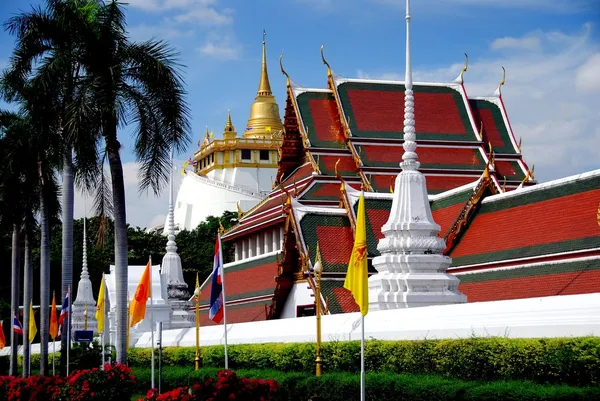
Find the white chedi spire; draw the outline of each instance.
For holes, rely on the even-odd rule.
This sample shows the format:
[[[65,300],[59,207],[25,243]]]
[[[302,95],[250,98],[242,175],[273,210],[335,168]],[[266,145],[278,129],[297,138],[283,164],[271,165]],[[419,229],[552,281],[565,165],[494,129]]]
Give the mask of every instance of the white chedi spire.
[[[162,261],[161,274],[167,284],[168,299],[185,300],[189,299],[188,287],[184,280],[182,268],[181,259],[177,252],[177,246],[175,240],[174,215],[173,194],[173,148],[171,148],[170,158],[171,162],[169,204],[169,208],[167,220],[167,238],[166,253]]]
[[[388,221],[381,228],[384,237],[377,244],[381,255],[373,259],[373,266],[379,273],[369,278],[369,310],[378,310],[466,302],[466,297],[458,291],[459,279],[446,273],[452,259],[442,254],[445,247],[445,240],[437,236],[441,227],[434,221],[429,203],[425,177],[418,169],[421,164],[417,161],[414,107],[415,107],[412,80],[410,44],[410,0],[406,0],[406,62],[404,124],[404,153],[400,164],[402,171],[396,178],[394,195]]]
[[[89,276],[87,261],[87,232],[86,219],[84,216],[83,242],[82,271],[78,285],[77,296],[72,306],[73,310],[73,318],[72,327],[73,331],[86,329],[96,331],[97,329],[97,322],[95,318],[96,304],[93,293],[92,285]]]

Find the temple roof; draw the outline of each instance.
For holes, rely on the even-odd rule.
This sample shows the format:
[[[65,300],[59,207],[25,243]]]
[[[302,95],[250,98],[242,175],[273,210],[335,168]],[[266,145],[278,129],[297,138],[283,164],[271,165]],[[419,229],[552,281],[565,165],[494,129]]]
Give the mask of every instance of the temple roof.
[[[400,81],[387,81],[352,79],[336,79],[335,83],[348,125],[353,137],[403,139],[404,103],[404,83]],[[480,138],[475,130],[466,94],[462,85],[454,83],[445,84],[433,83],[413,83],[415,101],[415,116],[417,140],[446,141],[467,141],[478,142]]]
[[[591,172],[488,197],[484,200],[466,232],[451,254],[453,259],[452,268],[464,268],[485,263],[489,267],[509,263],[514,264],[516,260],[535,260],[553,255],[559,258],[565,258],[600,249],[600,227],[598,219],[600,192],[600,169]]]
[[[279,252],[272,253],[255,257],[245,261],[230,263],[225,266],[226,279],[227,323],[235,323],[262,320],[266,320],[265,306],[270,304],[276,284],[274,279],[277,275],[278,268],[277,259]],[[201,307],[201,325],[211,325],[216,324],[208,318],[208,307],[210,296],[212,274],[209,276],[201,287],[200,303]]]

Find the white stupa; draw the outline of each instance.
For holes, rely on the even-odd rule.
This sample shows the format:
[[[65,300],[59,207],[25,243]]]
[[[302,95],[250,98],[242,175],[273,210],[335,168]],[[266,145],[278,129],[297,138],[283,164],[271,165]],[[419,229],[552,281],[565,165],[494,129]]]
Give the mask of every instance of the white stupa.
[[[174,215],[173,198],[173,149],[171,149],[171,165],[170,182],[169,207],[166,230],[168,234],[168,239],[166,247],[166,253],[162,261],[161,272],[162,282],[166,283],[167,289],[167,296],[171,309],[171,315],[170,328],[184,328],[193,327],[195,323],[195,317],[194,313],[190,312],[191,303],[189,302],[190,294],[188,290],[188,285],[184,282],[181,259],[177,252],[177,246],[175,240]]]
[[[466,296],[458,291],[459,278],[446,273],[452,259],[442,254],[445,247],[445,240],[437,236],[441,227],[434,221],[428,199],[425,176],[418,170],[420,164],[417,160],[414,108],[410,47],[410,15],[409,4],[407,0],[406,17],[406,56],[404,122],[404,153],[400,165],[403,171],[396,177],[394,195],[388,221],[381,228],[384,237],[379,242],[377,247],[381,254],[373,259],[373,266],[379,273],[369,278],[369,310],[381,310],[433,305],[466,303]]]
[[[84,216],[83,247],[82,270],[78,285],[77,296],[72,305],[72,319],[71,328],[72,332],[79,330],[91,330],[97,333],[97,322],[95,316],[96,306],[96,302],[93,295],[92,283],[89,277],[87,262],[87,247],[86,224],[86,219]]]

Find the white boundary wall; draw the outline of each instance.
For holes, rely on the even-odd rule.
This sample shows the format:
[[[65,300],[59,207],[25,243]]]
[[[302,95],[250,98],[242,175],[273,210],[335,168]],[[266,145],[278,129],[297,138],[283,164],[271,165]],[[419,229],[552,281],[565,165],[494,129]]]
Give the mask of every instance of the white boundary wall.
[[[495,336],[515,338],[600,336],[600,293],[512,300],[448,305],[369,312],[365,318],[365,336],[369,339],[402,340],[481,337]],[[316,325],[314,316],[301,318],[284,319],[228,325],[228,344],[238,344],[280,342],[314,342],[316,338]],[[322,320],[322,341],[360,340],[360,313],[325,315]],[[195,346],[195,327],[190,329],[168,330],[163,332],[163,346]],[[223,344],[223,325],[217,326],[200,327],[201,346]],[[150,333],[144,333],[134,347],[150,347]]]

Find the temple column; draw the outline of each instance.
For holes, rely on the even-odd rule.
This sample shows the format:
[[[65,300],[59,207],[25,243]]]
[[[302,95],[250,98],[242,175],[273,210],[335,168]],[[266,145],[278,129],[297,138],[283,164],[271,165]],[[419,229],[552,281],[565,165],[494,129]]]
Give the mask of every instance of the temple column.
[[[263,233],[259,232],[256,235],[256,254],[257,256],[262,254],[262,243],[261,245],[262,234]]]
[[[250,258],[256,255],[253,253],[255,252],[254,241],[254,237],[252,236],[251,235],[248,239],[248,257]]]
[[[237,241],[234,245],[235,251],[235,261],[239,261],[241,258],[241,241]]]
[[[248,256],[248,240],[247,238],[243,238],[240,242],[241,244],[241,248],[242,260],[246,259]]]
[[[274,228],[272,231],[271,235],[272,243],[272,250],[274,251],[279,250],[278,236],[279,230],[278,228]]]
[[[279,245],[279,249],[283,249],[283,242],[284,234],[284,230],[283,226],[280,226],[279,229],[279,242],[278,240]]]
[[[263,233],[263,253],[266,253],[264,254],[271,252],[271,233],[269,230],[265,230]]]

